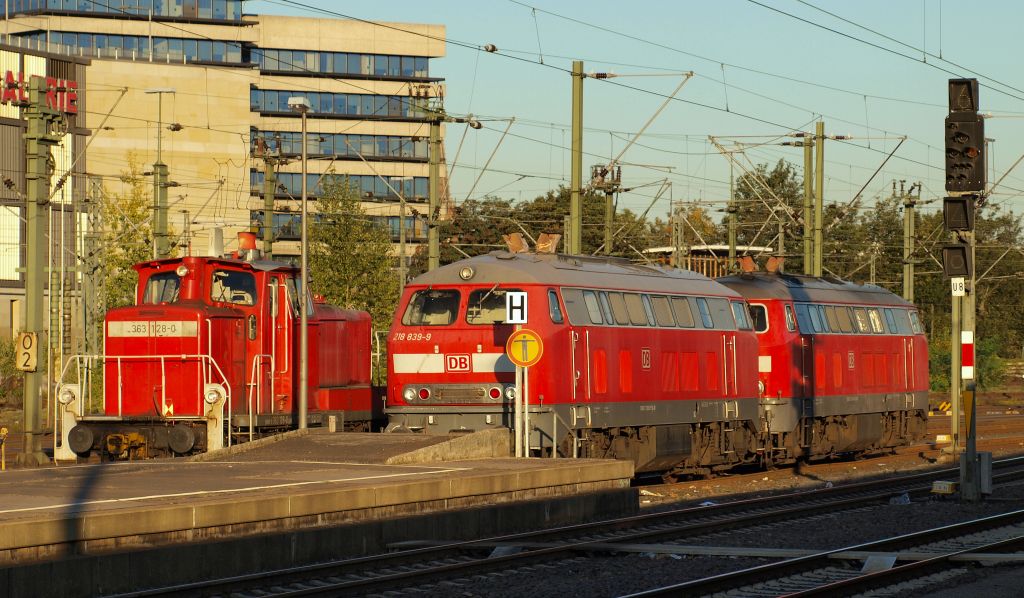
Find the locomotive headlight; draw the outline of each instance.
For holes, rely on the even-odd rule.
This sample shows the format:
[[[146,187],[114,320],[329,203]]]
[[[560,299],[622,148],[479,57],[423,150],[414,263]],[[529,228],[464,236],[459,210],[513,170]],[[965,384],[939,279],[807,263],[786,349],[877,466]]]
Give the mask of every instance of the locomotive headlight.
[[[416,395],[415,391],[411,388],[406,388],[403,392],[403,398],[408,402],[414,399]]]
[[[207,384],[204,390],[204,400],[209,404],[214,404],[226,397],[226,393],[223,387],[218,384]]]
[[[459,271],[459,275],[461,279],[465,280],[469,280],[474,276],[475,272],[473,268],[469,266],[465,266]]]
[[[516,389],[514,386],[510,386],[505,389],[505,397],[510,400],[515,399],[516,395]]]
[[[759,393],[762,397],[765,394],[766,388],[764,381],[759,380],[758,383],[758,387]]]
[[[181,264],[175,270],[176,274],[180,277],[185,277],[189,272],[188,268],[185,264]]]
[[[68,405],[77,399],[79,390],[78,386],[70,384],[62,386],[58,393],[58,401],[63,405]]]

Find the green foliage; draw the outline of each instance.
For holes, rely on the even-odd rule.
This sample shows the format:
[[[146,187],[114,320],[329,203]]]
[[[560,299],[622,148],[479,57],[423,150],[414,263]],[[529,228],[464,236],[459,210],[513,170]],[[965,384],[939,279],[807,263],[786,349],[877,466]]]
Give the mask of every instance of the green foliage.
[[[0,341],[0,407],[21,407],[23,394],[23,373],[16,368],[16,341],[15,340]]]
[[[121,181],[125,190],[119,193],[110,193],[105,188],[99,205],[103,227],[101,238],[101,255],[96,262],[97,273],[102,282],[103,295],[102,302],[106,309],[134,304],[137,278],[133,265],[152,257],[151,196],[150,187],[143,178],[135,154],[129,154],[127,159],[128,169],[121,174]]]
[[[983,340],[975,345],[975,379],[978,390],[992,390],[1000,387],[1006,376],[1006,368],[1005,359],[998,355],[1000,342],[997,338],[989,338]],[[931,383],[931,391],[944,392],[949,391],[951,370],[950,338],[948,334],[943,338],[937,338],[930,343],[929,350],[929,360]]]
[[[347,181],[343,180],[328,187],[316,203],[319,217],[310,229],[310,245],[309,260],[312,292],[322,294],[329,303],[344,307],[369,311],[376,327],[386,326],[391,319],[397,302],[399,287],[397,276],[392,269],[392,248],[389,234],[384,228],[374,224],[367,218]]]

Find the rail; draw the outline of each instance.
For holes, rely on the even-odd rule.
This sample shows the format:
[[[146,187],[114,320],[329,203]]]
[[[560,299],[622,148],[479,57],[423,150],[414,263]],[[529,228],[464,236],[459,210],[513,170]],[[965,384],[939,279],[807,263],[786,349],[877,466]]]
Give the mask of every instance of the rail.
[[[263,386],[260,379],[261,365],[265,360],[269,362],[269,369],[270,375],[269,386],[272,397],[274,390],[274,384],[275,360],[272,354],[254,354],[252,361],[251,371],[247,394],[249,438],[250,443],[254,438],[254,428],[255,416],[262,403],[262,392]],[[230,427],[233,421],[232,405],[228,403],[228,421]],[[228,434],[228,446],[231,446],[231,434]]]

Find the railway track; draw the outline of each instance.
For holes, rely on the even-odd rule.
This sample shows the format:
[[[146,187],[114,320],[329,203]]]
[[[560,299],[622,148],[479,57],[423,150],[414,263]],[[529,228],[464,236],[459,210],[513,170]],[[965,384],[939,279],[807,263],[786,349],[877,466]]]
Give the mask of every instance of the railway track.
[[[933,481],[956,475],[956,468],[790,494],[744,500],[707,507],[687,508],[485,539],[414,547],[390,553],[295,567],[121,594],[120,598],[180,594],[211,596],[231,596],[235,598],[328,595],[364,595],[411,587],[422,587],[445,580],[464,579],[479,575],[575,558],[586,552],[614,550],[614,545],[667,542],[736,529],[857,509],[887,501],[895,494],[919,496],[929,493]],[[996,461],[993,466],[1001,472],[994,476],[995,484],[1024,479],[1024,457]]]
[[[644,598],[660,596],[717,596],[726,593],[731,598],[761,598],[771,596],[801,597],[850,595],[871,591],[874,596],[899,596],[915,588],[910,586],[916,580],[927,580],[928,576],[940,574],[958,561],[970,560],[972,555],[1005,553],[1024,549],[1024,509],[1013,512],[923,531],[888,539],[781,561],[712,577],[631,594],[627,598]],[[857,568],[849,563],[858,563],[867,556],[875,555],[883,561],[887,558],[895,560],[894,552],[902,552],[909,561],[902,564],[887,562],[877,569],[871,567]],[[915,589],[924,589],[925,582]]]

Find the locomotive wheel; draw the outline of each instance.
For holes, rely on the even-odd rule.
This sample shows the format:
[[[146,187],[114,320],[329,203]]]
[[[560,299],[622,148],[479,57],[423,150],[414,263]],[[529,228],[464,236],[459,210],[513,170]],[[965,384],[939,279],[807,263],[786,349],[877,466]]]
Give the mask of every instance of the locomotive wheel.
[[[192,450],[195,445],[195,434],[191,426],[183,425],[177,425],[170,428],[168,441],[169,446],[174,453],[180,455],[186,454]]]
[[[92,429],[81,425],[76,425],[69,431],[68,438],[69,448],[78,455],[82,457],[87,457],[91,451],[95,438]]]

